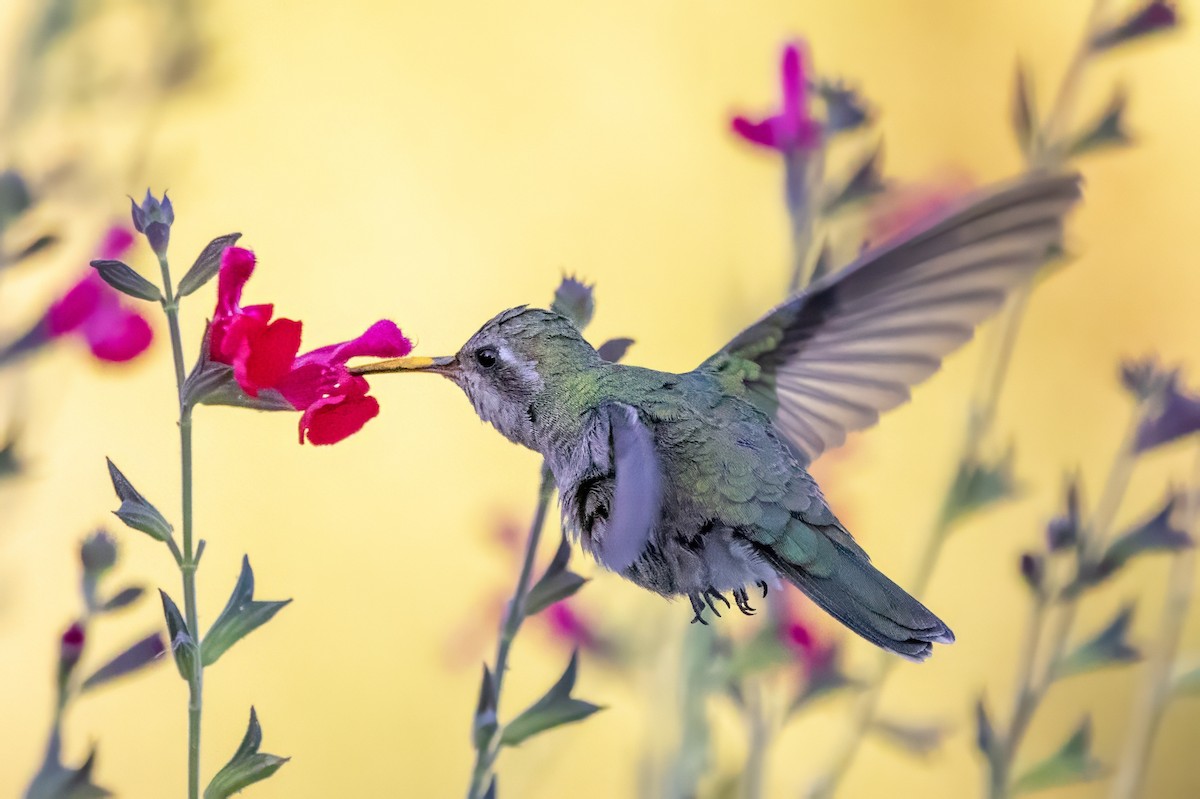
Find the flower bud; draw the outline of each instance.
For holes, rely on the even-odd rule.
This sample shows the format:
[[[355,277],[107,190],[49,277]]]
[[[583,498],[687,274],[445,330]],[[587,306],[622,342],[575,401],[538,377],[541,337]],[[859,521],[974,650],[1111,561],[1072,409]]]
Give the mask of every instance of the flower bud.
[[[98,530],[84,540],[80,548],[80,556],[85,574],[97,577],[103,574],[114,566],[117,558],[117,549],[115,539],[104,530]]]
[[[131,199],[131,215],[134,228],[146,237],[151,246],[159,256],[165,255],[169,241],[170,229],[174,219],[173,207],[165,192],[161,200],[155,198],[148,189],[141,205]]]

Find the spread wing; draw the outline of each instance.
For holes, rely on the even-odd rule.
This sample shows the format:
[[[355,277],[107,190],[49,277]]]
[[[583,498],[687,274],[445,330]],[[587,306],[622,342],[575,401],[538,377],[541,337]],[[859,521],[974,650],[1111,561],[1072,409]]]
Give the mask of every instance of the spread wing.
[[[569,488],[564,488],[561,494],[565,518],[574,520],[584,546],[608,569],[621,573],[640,557],[660,516],[662,500],[662,475],[652,433],[631,405],[613,403],[601,407],[594,415],[565,471]]]
[[[846,432],[871,426],[882,412],[907,401],[910,388],[936,371],[943,357],[972,337],[974,327],[999,308],[1009,292],[1029,280],[1046,258],[1048,250],[1061,241],[1064,216],[1081,196],[1078,174],[1031,174],[978,195],[922,230],[860,256],[854,263],[788,300],[732,340],[705,365],[717,366],[733,357],[752,361],[761,371],[745,381],[751,400],[774,418],[776,425],[810,461],[844,440]]]

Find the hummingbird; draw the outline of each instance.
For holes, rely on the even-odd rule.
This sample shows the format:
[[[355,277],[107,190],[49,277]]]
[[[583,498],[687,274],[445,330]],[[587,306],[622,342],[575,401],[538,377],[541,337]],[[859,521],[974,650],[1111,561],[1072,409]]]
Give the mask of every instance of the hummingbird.
[[[1000,307],[1010,291],[1028,282],[1062,239],[1064,217],[1080,196],[1080,178],[1073,174],[1033,173],[977,194],[925,225],[860,255],[855,261],[784,301],[694,369],[680,374],[604,361],[569,319],[552,311],[523,306],[503,310],[479,329],[453,357],[401,357],[353,367],[353,373],[430,373],[446,377],[464,391],[477,414],[511,441],[542,454],[556,484],[564,528],[601,566],[663,597],[689,597],[695,623],[733,596],[740,612],[753,614],[750,591],[791,583],[849,629],[881,648],[918,663],[931,655],[933,643],[953,643],[954,634],[940,618],[880,571],[833,512],[806,467],[825,451],[909,398],[909,389],[938,370],[942,358],[972,337],[975,326]]]

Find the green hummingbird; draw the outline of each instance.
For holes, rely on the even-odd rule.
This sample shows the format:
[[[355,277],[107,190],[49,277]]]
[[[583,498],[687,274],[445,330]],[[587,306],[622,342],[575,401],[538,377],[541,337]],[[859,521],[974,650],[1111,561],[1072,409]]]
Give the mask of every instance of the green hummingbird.
[[[731,593],[742,613],[753,613],[749,592],[789,582],[858,635],[909,660],[924,661],[935,643],[953,643],[950,627],[880,571],[830,509],[806,466],[826,450],[909,398],[909,388],[935,373],[943,357],[970,338],[976,325],[1001,306],[1008,292],[1030,280],[1052,248],[1061,244],[1064,217],[1080,196],[1078,175],[1032,174],[981,193],[930,224],[871,251],[779,305],[690,372],[678,374],[604,361],[569,319],[550,311],[523,306],[503,311],[481,327],[453,357],[392,359],[357,367],[355,373],[419,372],[443,375],[465,391],[477,414],[510,440],[541,453],[554,477],[565,528],[602,566],[657,594],[689,597],[696,622]]]

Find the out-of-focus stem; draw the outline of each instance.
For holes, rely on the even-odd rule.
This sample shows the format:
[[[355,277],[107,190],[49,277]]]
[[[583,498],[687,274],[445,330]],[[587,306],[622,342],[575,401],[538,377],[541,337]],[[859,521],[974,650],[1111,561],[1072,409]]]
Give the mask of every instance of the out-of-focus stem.
[[[554,481],[548,467],[542,464],[538,503],[527,540],[521,571],[500,632],[493,672],[493,684],[498,703],[506,671],[509,652],[513,641],[525,617],[525,602],[530,586],[537,549],[554,489]],[[468,793],[468,799],[481,799],[489,787],[494,766],[500,750],[501,729],[497,729],[490,739],[477,749],[476,758]]]
[[[996,742],[994,751],[988,754],[990,767],[989,796],[993,799],[1008,797],[1011,771],[1019,746],[1039,705],[1055,678],[1078,609],[1079,593],[1063,596],[1064,584],[1054,591],[1060,601],[1057,622],[1046,642],[1049,648],[1040,677],[1033,676],[1036,653],[1046,627],[1046,595],[1040,594],[1035,600],[1035,608],[1025,642],[1011,719],[1006,733]],[[1081,533],[1079,577],[1089,572],[1102,555],[1115,517],[1125,496],[1136,457],[1134,449],[1137,430],[1145,411],[1144,403],[1138,403],[1129,422],[1123,439],[1113,461],[1092,518]]]
[[[1170,698],[1172,673],[1184,623],[1191,603],[1195,570],[1195,554],[1193,549],[1186,549],[1175,555],[1172,564],[1160,631],[1148,664],[1144,683],[1137,703],[1132,710],[1125,750],[1112,786],[1111,797],[1115,799],[1135,799],[1141,792],[1146,770],[1159,725]],[[1184,529],[1195,535],[1200,525],[1200,453],[1198,451],[1194,478],[1188,489]]]
[[[991,430],[1029,298],[1035,286],[1029,284],[1019,289],[1009,302],[994,331],[989,356],[982,362],[968,410],[966,432],[956,462],[960,467],[977,461],[986,435]],[[1106,0],[1094,0],[1085,28],[1085,32],[1060,84],[1054,103],[1042,128],[1030,160],[1032,166],[1051,166],[1063,157],[1063,150],[1054,144],[1071,118],[1079,83],[1089,59],[1088,45],[1104,16]],[[896,659],[881,651],[875,670],[857,704],[848,733],[825,774],[817,780],[810,796],[816,799],[832,797],[853,761],[874,720],[884,684]],[[949,512],[952,486],[946,493],[921,553],[913,580],[907,586],[913,595],[920,597],[926,589],[940,555],[952,521]]]
[[[746,699],[746,720],[748,727],[748,752],[742,780],[742,799],[762,799],[765,793],[767,755],[771,746],[772,730],[771,722],[767,715],[767,701],[765,685],[760,680],[749,683]]]
[[[177,305],[166,254],[160,254],[159,259],[163,281],[163,309],[168,321],[180,413],[179,420],[181,475],[182,553],[176,547],[171,546],[182,575],[185,616],[189,634],[197,644],[201,641],[198,619],[195,573],[197,566],[193,544],[192,410],[183,400],[183,386],[185,378],[185,366]],[[201,725],[203,685],[203,666],[199,658],[195,658],[196,665],[188,680],[189,691],[188,714],[188,799],[199,799]]]
[[[823,181],[825,158],[824,148],[820,146],[812,149],[799,149],[784,154],[786,197],[791,225],[793,266],[788,288],[788,297],[808,286],[816,265],[813,248],[820,211],[820,188]]]

